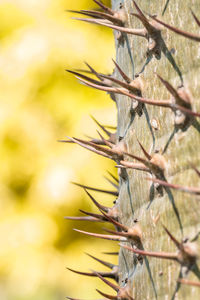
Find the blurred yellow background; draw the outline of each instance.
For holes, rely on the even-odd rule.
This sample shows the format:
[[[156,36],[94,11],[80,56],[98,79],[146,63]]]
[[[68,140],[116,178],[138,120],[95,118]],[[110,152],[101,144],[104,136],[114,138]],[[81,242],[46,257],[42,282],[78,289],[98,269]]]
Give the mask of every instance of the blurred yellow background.
[[[88,269],[105,270],[83,253],[87,252],[105,260],[112,260],[117,258],[106,256],[100,252],[115,249],[115,245],[105,241],[93,239],[74,232],[72,227],[97,232],[102,226],[64,220],[65,215],[79,215],[78,209],[97,211],[81,189],[72,185],[70,180],[94,186],[110,188],[109,184],[102,177],[109,170],[114,172],[113,163],[77,146],[64,144],[57,141],[68,136],[84,137],[84,135],[97,136],[95,123],[90,117],[90,113],[102,124],[116,125],[116,106],[106,93],[96,91],[79,84],[65,69],[85,68],[83,61],[88,62],[100,72],[112,72],[113,67],[111,58],[115,56],[113,35],[109,29],[82,23],[71,19],[72,14],[67,13],[65,9],[87,9],[96,8],[93,0],[0,0],[0,129],[1,146],[0,151],[1,160],[0,201],[1,210],[0,214],[0,299],[22,300],[26,299],[43,300],[63,299],[67,296],[78,298],[100,298],[95,290],[96,286],[110,292],[98,279],[88,279],[69,272],[66,267],[87,271]],[[113,198],[93,193],[103,204],[111,205]],[[109,4],[109,0],[103,2]]]

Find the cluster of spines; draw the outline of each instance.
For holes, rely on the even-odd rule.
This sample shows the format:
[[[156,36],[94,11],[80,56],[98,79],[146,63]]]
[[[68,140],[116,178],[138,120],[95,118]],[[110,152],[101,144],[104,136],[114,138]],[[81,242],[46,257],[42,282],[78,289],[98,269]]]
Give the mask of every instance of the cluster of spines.
[[[83,188],[101,213],[97,214],[80,210],[86,216],[76,217],[65,217],[68,219],[98,222],[110,222],[116,230],[104,229],[108,234],[98,234],[75,229],[74,230],[87,235],[99,238],[120,242],[120,246],[134,253],[138,259],[145,256],[176,261],[185,269],[184,276],[191,270],[195,268],[198,255],[195,244],[187,240],[180,242],[172,235],[167,228],[163,225],[165,231],[177,248],[177,252],[173,253],[163,252],[151,252],[143,249],[142,240],[142,231],[136,219],[134,225],[130,227],[123,225],[120,221],[118,206],[116,202],[113,207],[106,207],[97,202],[87,190],[91,190],[106,193],[117,197],[119,193],[119,186],[116,178],[114,178],[115,183],[109,180],[116,190],[105,190],[75,183],[77,185]],[[189,92],[182,84],[176,89],[160,75],[156,74],[158,78],[172,96],[167,100],[157,100],[144,98],[142,95],[142,81],[139,75],[132,79],[127,76],[117,62],[113,60],[116,69],[122,77],[122,81],[110,75],[103,74],[98,72],[86,62],[87,70],[78,71],[66,70],[74,75],[79,81],[87,86],[100,90],[105,91],[110,94],[112,99],[115,99],[115,94],[120,94],[129,97],[133,102],[132,108],[140,117],[143,112],[144,104],[157,106],[171,109],[175,115],[174,125],[183,128],[196,117],[200,118],[200,112],[195,112],[192,108],[192,98]],[[68,140],[62,140],[62,142],[75,143],[97,154],[113,160],[117,163],[116,167],[123,169],[129,168],[148,172],[152,176],[145,179],[152,181],[157,187],[170,188],[180,191],[197,195],[200,195],[200,188],[183,186],[171,183],[169,183],[165,177],[166,161],[162,154],[156,153],[150,155],[145,149],[138,139],[138,143],[145,158],[140,157],[127,152],[127,145],[122,138],[119,142],[116,134],[109,131],[95,119],[93,118],[96,123],[103,131],[107,135],[107,140],[98,132],[99,138],[92,138],[89,140],[68,137]],[[101,1],[93,0],[103,11],[91,10],[69,11],[71,12],[83,15],[92,18],[74,18],[79,20],[111,28],[121,33],[119,36],[119,43],[124,34],[130,34],[145,37],[148,41],[147,55],[153,55],[159,59],[163,50],[164,45],[161,33],[163,26],[166,27],[174,32],[194,41],[200,42],[200,36],[179,29],[167,24],[160,20],[155,16],[146,17],[134,0],[132,1],[137,12],[131,14],[140,20],[144,28],[140,29],[127,28],[127,13],[121,3],[119,10],[115,11],[104,5]],[[99,278],[117,292],[116,296],[109,295],[97,290],[105,299],[129,299],[133,300],[128,283],[123,287],[110,282],[106,278],[112,278],[119,284],[118,266],[109,263],[89,255],[94,259],[110,268],[111,272],[82,272],[68,269],[81,275],[98,277]],[[178,283],[186,284],[199,287],[200,283],[182,278],[178,278]],[[200,22],[196,15],[191,11],[193,17],[198,26],[200,26]],[[196,167],[192,166],[197,175],[200,176],[200,172]],[[125,159],[128,157],[133,158],[137,162],[131,162]],[[97,78],[95,79],[82,73],[89,73]],[[122,243],[131,243],[131,247]]]

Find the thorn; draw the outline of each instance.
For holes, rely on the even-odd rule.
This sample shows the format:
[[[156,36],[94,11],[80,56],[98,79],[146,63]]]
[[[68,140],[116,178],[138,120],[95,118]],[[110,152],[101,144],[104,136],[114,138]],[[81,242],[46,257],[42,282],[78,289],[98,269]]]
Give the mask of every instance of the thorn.
[[[116,184],[108,178],[105,176],[104,177],[106,180],[107,181],[114,187],[118,190],[119,188],[118,184]]]
[[[101,81],[98,81],[89,77],[78,72],[66,69],[67,72],[72,74],[81,78],[88,81],[89,82],[100,85],[105,86],[107,85],[105,84]]]
[[[112,133],[107,130],[106,129],[103,125],[101,125],[91,114],[91,117],[96,124],[106,133],[108,137],[111,137]]]
[[[95,205],[96,207],[100,209],[100,210],[108,213],[110,208],[107,207],[102,205],[95,200],[93,196],[92,198],[92,195],[85,189],[84,189],[86,193]]]
[[[118,192],[116,191],[105,190],[101,189],[95,188],[88,186],[73,182],[70,182],[73,184],[82,188],[87,189],[85,190],[90,190],[103,193],[109,194],[114,196],[118,196]]]
[[[98,276],[103,282],[109,286],[114,290],[117,292],[119,291],[120,287],[112,283],[106,279],[101,276],[100,273],[99,273],[95,271],[93,271],[96,276]]]
[[[116,265],[113,264],[100,259],[93,256],[93,255],[86,253],[84,253],[93,259],[97,261],[107,267],[111,269],[113,269]]]
[[[200,42],[200,36],[187,32],[172,26],[154,17],[152,17],[155,21],[161,24],[165,27],[178,34],[185,37],[195,41]]]
[[[107,11],[109,14],[114,15],[114,11],[108,7],[104,5],[101,1],[93,0],[93,1],[105,11]]]
[[[178,279],[177,281],[181,283],[182,284],[190,285],[191,286],[200,287],[200,282],[193,281],[185,279]]]
[[[200,195],[200,189],[198,188],[192,187],[188,187],[175,184],[172,184],[167,182],[163,180],[161,180],[154,178],[145,178],[148,180],[158,183],[160,185],[168,187],[174,189],[193,194]]]
[[[133,3],[138,13],[139,14],[131,14],[133,15],[140,19],[140,20],[145,28],[146,28],[147,31],[152,34],[156,32],[154,31],[158,31],[158,29],[157,29],[153,26],[152,25],[149,21],[145,16],[138,6],[136,2],[133,0]]]
[[[102,252],[102,254],[111,255],[119,255],[119,252]]]
[[[141,256],[146,256],[158,258],[169,259],[173,260],[177,260],[177,254],[175,253],[159,252],[153,252],[141,250],[137,249],[138,250],[131,248],[131,247],[120,244],[120,246],[136,254],[143,255]]]
[[[120,74],[125,81],[129,84],[131,83],[132,79],[129,78],[123,71],[119,66],[115,60],[113,58],[112,60]]]
[[[191,11],[192,15],[196,22],[199,27],[200,25],[200,21],[196,16],[192,10]]]
[[[162,107],[171,108],[172,102],[171,100],[154,100],[141,97],[135,95],[128,92],[124,90],[120,90],[119,88],[116,88],[115,94],[116,93],[128,96],[130,98],[138,101],[139,102],[151,105]]]
[[[200,177],[200,172],[193,164],[192,166],[193,168],[199,177]]]
[[[121,159],[120,164],[122,165],[116,165],[117,168],[127,168],[125,169],[129,168],[133,169],[138,170],[149,172],[150,172],[150,169],[146,167],[143,163],[135,163],[128,161],[122,161]]]
[[[144,148],[138,139],[137,140],[144,154],[149,161],[152,159],[152,155],[151,157],[146,150]]]
[[[85,216],[81,217],[82,216],[78,217],[65,216],[64,219],[71,220],[84,221],[99,222],[100,222],[100,220],[96,218],[90,217],[83,217]]]
[[[74,270],[70,268],[66,268],[70,271],[77,274],[85,276],[93,277],[97,277],[97,276],[93,271],[92,273],[88,272],[83,272]],[[115,274],[112,272],[98,272],[98,274],[100,274],[103,278],[105,277],[113,279],[116,279],[116,274]]]
[[[93,233],[80,230],[76,229],[72,229],[75,231],[85,234],[90,236],[104,239],[108,240],[117,241],[126,241],[126,240],[119,236],[112,235],[108,235]]]
[[[97,292],[104,297],[106,298],[104,299],[112,299],[110,300],[114,299],[116,300],[119,298],[117,296],[113,296],[102,292],[100,290],[96,289]]]
[[[163,227],[166,232],[170,238],[174,243],[179,250],[183,250],[183,246],[182,245],[169,231],[166,227],[162,224]]]
[[[108,220],[103,216],[102,215],[89,212],[88,212],[84,210],[81,209],[78,211],[82,212],[82,213],[95,218],[102,222],[108,222]]]

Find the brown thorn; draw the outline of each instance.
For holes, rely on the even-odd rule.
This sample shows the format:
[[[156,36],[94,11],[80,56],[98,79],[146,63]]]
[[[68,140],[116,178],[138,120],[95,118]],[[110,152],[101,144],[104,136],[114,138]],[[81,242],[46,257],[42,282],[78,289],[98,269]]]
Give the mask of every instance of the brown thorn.
[[[146,104],[158,106],[163,107],[171,108],[172,104],[172,101],[170,100],[159,100],[161,101],[148,99],[141,97],[140,97],[125,91],[126,90],[121,90],[117,88],[116,87],[116,91],[114,92],[125,95],[129,97],[142,103],[146,103]]]
[[[93,0],[93,1],[105,11],[107,11],[109,14],[114,15],[114,11],[108,7],[104,5],[101,1]]]
[[[192,10],[191,11],[192,15],[196,22],[199,27],[200,25],[200,21],[196,16]]]
[[[108,222],[108,220],[102,216],[102,215],[89,212],[88,212],[84,210],[80,209],[79,211],[86,215],[91,216],[100,220],[100,221],[107,222]]]
[[[102,125],[91,115],[90,116],[95,123],[106,133],[109,138],[111,135],[111,133]]]
[[[138,13],[139,14],[131,14],[133,15],[140,19],[142,23],[147,30],[147,31],[151,33],[155,32],[155,28],[151,25],[149,21],[140,9],[135,1],[133,0],[134,5]]]
[[[108,158],[112,159],[112,156],[107,155],[105,152],[96,150],[97,149],[93,149],[95,148],[86,144],[86,141],[83,142],[79,139],[78,139],[67,137],[75,143],[79,145],[88,150],[100,155],[105,157]]]
[[[84,189],[86,193],[95,205],[101,210],[105,212],[109,212],[109,208],[105,206],[104,206],[97,202],[91,194],[85,189]]]
[[[119,255],[119,252],[102,252],[102,254],[111,255]]]
[[[153,252],[141,250],[137,249],[137,250],[132,248],[128,246],[122,245],[120,243],[120,246],[136,254],[139,254],[143,256],[147,256],[151,257],[167,259],[177,260],[177,254],[175,253],[159,252]]]
[[[120,161],[121,165],[116,165],[117,168],[129,168],[137,170],[145,171],[146,172],[150,172],[150,169],[147,167],[142,163],[136,163],[128,161],[121,161],[123,160]]]
[[[90,236],[104,239],[108,240],[117,241],[125,241],[125,240],[121,238],[123,237],[112,235],[108,235],[93,233],[80,230],[74,228],[73,230],[77,232],[85,234]]]
[[[87,76],[75,71],[70,70],[66,69],[66,71],[74,75],[81,77],[81,78],[86,80],[92,83],[100,85],[107,86],[102,82],[100,82]]]
[[[176,90],[169,82],[165,80],[158,74],[156,74],[157,76],[167,89],[170,93],[171,94],[175,97],[173,98],[179,99],[181,100],[184,101],[181,99],[180,98]]]
[[[92,83],[77,76],[75,77],[82,83],[89,87],[90,87],[100,90],[105,91],[109,93],[118,93],[116,92],[120,93],[120,89],[119,92],[117,88],[110,87],[105,85],[105,86],[97,84]]]
[[[108,215],[106,214],[102,211],[102,213],[105,217],[106,218],[110,221],[108,222],[110,222],[114,225],[115,225],[125,231],[128,231],[128,227],[124,225],[112,218]],[[118,232],[112,231],[112,233],[117,234],[118,234]]]
[[[106,180],[107,181],[114,187],[118,190],[119,186],[113,182],[108,178],[105,176],[103,176]],[[117,191],[116,193],[118,193]]]
[[[194,116],[195,117],[200,117],[200,113],[196,112],[193,111],[182,106],[178,105],[173,105],[172,108],[178,109],[184,113],[190,115]]]
[[[73,136],[73,140],[77,141],[83,144],[88,145],[99,151],[100,151],[112,157],[113,154],[115,154],[113,150],[107,148],[100,145],[98,145],[89,141],[83,140],[78,138],[74,138]]]
[[[162,224],[163,227],[166,232],[170,238],[174,243],[179,250],[183,250],[183,246],[182,245],[169,231],[166,227]]]
[[[137,140],[144,154],[149,161],[152,159],[152,156],[148,154],[148,153],[138,139],[137,137]]]
[[[154,17],[152,17],[155,21],[161,24],[167,28],[178,34],[190,39],[195,41],[200,42],[200,36],[190,33],[174,27]]]
[[[98,11],[82,10],[79,12],[83,14],[83,15],[87,15],[92,17],[96,17],[100,19],[100,20],[104,20],[105,19],[111,22],[120,26],[122,26],[125,24],[120,19],[116,17],[106,13]]]
[[[185,279],[178,279],[177,281],[181,283],[182,284],[190,285],[191,286],[200,287],[200,282],[193,281]]]
[[[123,71],[118,64],[113,58],[112,60],[120,74],[124,80],[128,83],[130,83],[132,81]]]
[[[86,253],[84,253],[93,259],[97,261],[107,267],[111,269],[115,266],[114,264],[110,263],[95,257],[93,255]]]
[[[198,195],[200,195],[200,190],[199,188],[191,187],[187,187],[175,184],[167,183],[169,182],[161,180],[154,178],[146,178],[146,179],[157,183],[163,186],[164,186],[174,189],[179,190],[183,192],[186,192]]]
[[[93,277],[97,277],[97,276],[93,271],[92,273],[88,272],[83,272],[74,270],[70,268],[66,268],[70,271],[77,274],[85,276]],[[98,274],[100,274],[103,278],[105,277],[115,279],[115,277],[116,277],[114,273],[110,272],[98,272]]]
[[[113,296],[100,291],[101,290],[96,289],[97,292],[104,297],[106,298],[104,299],[111,299],[112,300],[112,299],[116,300],[119,298],[117,296]]]
[[[114,196],[118,196],[118,192],[116,191],[105,190],[101,189],[95,188],[88,186],[73,182],[70,182],[73,184],[82,188],[98,192],[109,194]]]
[[[85,62],[86,66],[90,69],[91,73],[95,75],[100,81],[102,81],[102,77],[100,76],[98,72],[96,72],[96,70],[90,66],[87,62]]]
[[[100,222],[100,220],[96,218],[88,217],[80,217],[82,216],[78,217],[65,216],[64,219],[71,220],[84,221],[99,222]]]
[[[98,276],[102,281],[113,289],[117,292],[119,291],[120,287],[112,283],[106,279],[101,276],[98,272],[94,271],[93,271],[96,276]]]

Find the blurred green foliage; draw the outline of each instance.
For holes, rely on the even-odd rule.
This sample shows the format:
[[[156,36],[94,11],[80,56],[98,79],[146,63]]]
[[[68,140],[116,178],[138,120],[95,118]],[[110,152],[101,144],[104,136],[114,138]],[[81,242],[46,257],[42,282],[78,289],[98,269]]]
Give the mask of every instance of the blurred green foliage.
[[[1,178],[0,185],[1,196],[0,201],[0,237],[1,241],[0,254],[0,299],[22,300],[27,299],[47,300],[63,299],[67,296],[85,298],[99,298],[94,288],[104,286],[98,279],[85,279],[69,272],[66,267],[82,270],[102,268],[82,252],[88,252],[102,258],[101,251],[111,250],[110,244],[84,237],[72,231],[73,227],[97,231],[100,227],[89,224],[78,223],[63,220],[65,215],[79,215],[78,208],[96,211],[83,192],[77,187],[71,185],[70,181],[108,188],[108,184],[102,177],[114,164],[75,146],[57,142],[67,135],[72,136],[96,135],[96,126],[89,116],[91,114],[104,124],[116,125],[115,106],[108,96],[103,93],[92,90],[79,84],[75,78],[65,72],[65,68],[85,68],[83,61],[87,61],[101,72],[113,72],[111,59],[114,55],[114,44],[111,30],[71,20],[71,15],[64,10],[69,9],[95,8],[95,4],[91,1],[45,0],[41,1],[29,0],[1,0],[0,5],[0,113],[1,163],[0,174]],[[104,203],[111,204],[110,197],[98,194],[96,198]]]

